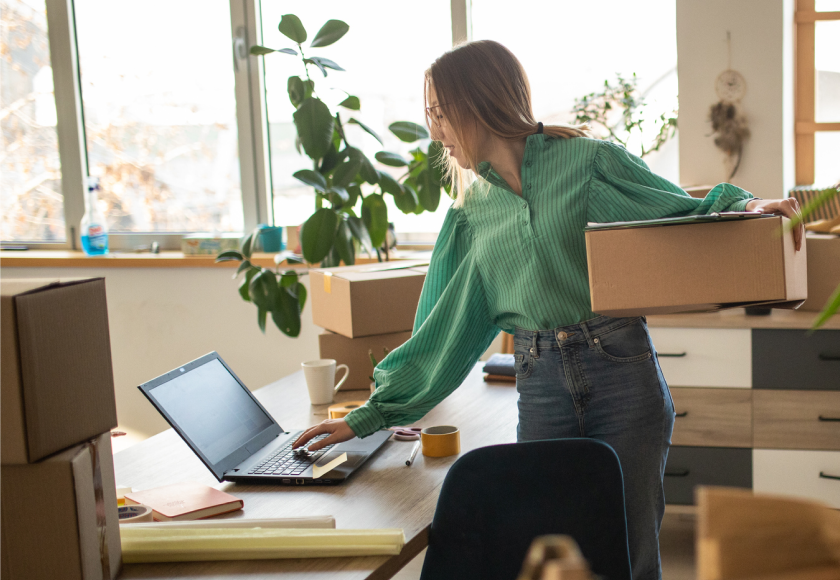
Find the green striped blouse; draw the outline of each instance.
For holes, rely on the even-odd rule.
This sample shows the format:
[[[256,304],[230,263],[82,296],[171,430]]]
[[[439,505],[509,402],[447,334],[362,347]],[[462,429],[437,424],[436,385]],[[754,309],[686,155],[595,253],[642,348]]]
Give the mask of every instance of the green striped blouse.
[[[732,184],[719,184],[703,200],[690,197],[678,186],[650,172],[645,163],[616,144],[587,138],[555,139],[539,134],[528,137],[522,164],[522,196],[516,195],[487,163],[479,165],[479,173],[490,186],[478,189],[461,208],[450,208],[438,237],[418,307],[412,337],[380,362],[374,372],[377,388],[367,404],[345,416],[354,432],[362,438],[384,427],[417,421],[459,386],[500,331],[551,329],[597,317],[590,305],[584,231],[587,222],[611,222],[743,210],[751,195]]]

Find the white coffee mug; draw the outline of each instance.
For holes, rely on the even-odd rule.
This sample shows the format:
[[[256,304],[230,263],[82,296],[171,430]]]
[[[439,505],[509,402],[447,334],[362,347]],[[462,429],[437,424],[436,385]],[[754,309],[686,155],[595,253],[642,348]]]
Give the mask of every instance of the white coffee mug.
[[[327,404],[333,402],[334,395],[345,381],[349,374],[349,368],[346,364],[337,365],[335,359],[319,359],[300,363],[303,369],[311,403],[315,405]],[[339,382],[335,385],[335,377],[337,368],[346,370],[344,375]]]

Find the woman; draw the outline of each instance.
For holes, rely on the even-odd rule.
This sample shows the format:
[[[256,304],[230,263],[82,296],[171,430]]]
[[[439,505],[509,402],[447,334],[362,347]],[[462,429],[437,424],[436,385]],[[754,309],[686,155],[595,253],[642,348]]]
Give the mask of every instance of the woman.
[[[375,370],[377,388],[367,404],[339,420],[328,420],[307,430],[294,444],[300,446],[322,432],[332,434],[309,447],[313,450],[357,436],[364,437],[381,428],[418,421],[461,383],[501,329],[514,333],[519,413],[518,441],[571,437],[593,437],[607,442],[616,450],[623,469],[632,571],[635,579],[659,579],[658,533],[664,509],[662,478],[674,420],[673,405],[643,318],[611,318],[591,312],[584,235],[587,222],[625,221],[725,211],[757,210],[795,216],[796,200],[763,201],[732,185],[719,184],[702,200],[690,197],[676,185],[651,173],[643,162],[619,146],[587,137],[582,127],[544,126],[533,118],[528,80],[516,56],[495,41],[479,41],[460,45],[437,59],[425,74],[426,117],[434,139],[443,142],[448,173],[457,187],[457,200],[449,210],[436,244],[417,312],[412,338],[385,358]],[[480,178],[465,188],[468,172],[475,172]],[[802,228],[793,232],[799,249]]]

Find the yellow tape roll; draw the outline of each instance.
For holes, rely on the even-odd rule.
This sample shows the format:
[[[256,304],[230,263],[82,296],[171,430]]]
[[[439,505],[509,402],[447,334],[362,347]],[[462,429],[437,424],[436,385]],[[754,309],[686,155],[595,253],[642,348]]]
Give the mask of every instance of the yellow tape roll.
[[[139,504],[132,505],[125,505],[118,507],[118,513],[119,521],[120,525],[139,523],[153,522],[153,512],[151,508],[145,505]]]
[[[460,454],[460,432],[458,428],[453,426],[435,426],[422,429],[421,434],[422,452],[424,456],[433,457],[443,457]]]
[[[343,418],[353,410],[365,405],[366,401],[351,401],[332,405],[328,407],[329,419],[336,419]]]

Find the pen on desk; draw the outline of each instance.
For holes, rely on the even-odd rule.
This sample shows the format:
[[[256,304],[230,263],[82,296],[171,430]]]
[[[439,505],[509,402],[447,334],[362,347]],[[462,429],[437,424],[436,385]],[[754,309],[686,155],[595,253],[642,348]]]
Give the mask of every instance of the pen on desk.
[[[419,440],[415,442],[409,457],[405,462],[406,466],[411,466],[415,458],[417,453],[420,448],[421,443]]]

